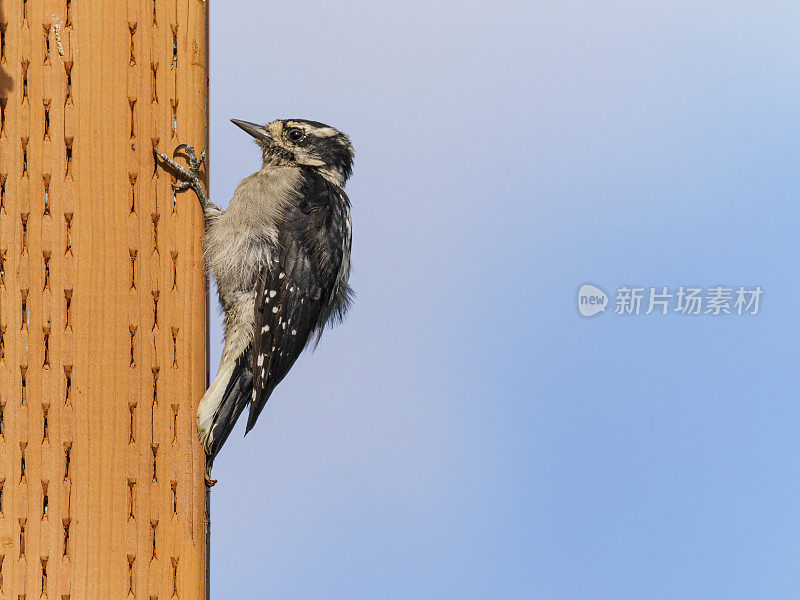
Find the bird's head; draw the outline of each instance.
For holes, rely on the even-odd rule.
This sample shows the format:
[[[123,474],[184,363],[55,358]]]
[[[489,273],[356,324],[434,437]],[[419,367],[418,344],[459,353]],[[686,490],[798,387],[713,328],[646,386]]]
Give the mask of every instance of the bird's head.
[[[322,175],[342,187],[352,172],[354,150],[347,135],[332,127],[319,122],[302,119],[282,119],[263,125],[235,119],[230,120],[256,139],[257,144],[261,147],[264,165],[291,166],[304,166],[318,169]]]

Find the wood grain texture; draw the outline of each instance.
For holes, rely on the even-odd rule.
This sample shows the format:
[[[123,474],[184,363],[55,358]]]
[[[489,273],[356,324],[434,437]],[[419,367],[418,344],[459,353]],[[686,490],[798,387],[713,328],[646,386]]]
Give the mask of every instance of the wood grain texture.
[[[196,436],[195,413],[207,381],[206,283],[201,250],[203,218],[193,194],[172,194],[173,177],[154,165],[152,147],[168,153],[181,141],[203,148],[207,145],[207,11],[202,0],[122,0],[113,3],[82,0],[1,0],[0,19],[0,599],[201,599],[206,595],[206,504],[202,451]]]

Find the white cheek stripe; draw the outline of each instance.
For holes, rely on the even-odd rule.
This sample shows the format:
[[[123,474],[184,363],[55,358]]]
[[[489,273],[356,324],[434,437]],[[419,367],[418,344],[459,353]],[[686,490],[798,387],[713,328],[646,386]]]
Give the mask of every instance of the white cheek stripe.
[[[313,131],[313,135],[317,137],[324,138],[331,137],[335,136],[338,132],[334,128],[330,127],[321,128]]]

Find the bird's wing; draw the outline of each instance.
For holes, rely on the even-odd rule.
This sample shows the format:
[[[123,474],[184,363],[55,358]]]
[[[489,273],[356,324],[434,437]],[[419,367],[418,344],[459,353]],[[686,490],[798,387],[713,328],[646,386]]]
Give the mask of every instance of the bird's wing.
[[[281,228],[272,264],[266,265],[260,274],[255,305],[255,324],[253,354],[253,390],[246,432],[252,428],[273,390],[288,372],[314,333],[330,315],[330,300],[338,278],[344,249],[341,239],[344,227],[339,216],[346,197],[341,189],[326,182],[320,177],[309,182],[304,188],[296,205],[289,210],[286,226]]]

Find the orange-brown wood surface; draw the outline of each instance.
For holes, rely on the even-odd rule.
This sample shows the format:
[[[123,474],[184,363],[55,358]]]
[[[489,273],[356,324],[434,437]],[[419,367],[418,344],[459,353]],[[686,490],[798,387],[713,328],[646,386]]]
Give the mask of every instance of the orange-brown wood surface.
[[[206,504],[202,451],[196,436],[195,410],[206,383],[206,284],[201,256],[202,214],[193,193],[173,195],[171,176],[153,163],[152,146],[168,153],[181,141],[207,146],[207,5],[200,0],[0,0],[0,411],[0,599],[204,599],[206,587]]]

